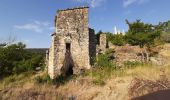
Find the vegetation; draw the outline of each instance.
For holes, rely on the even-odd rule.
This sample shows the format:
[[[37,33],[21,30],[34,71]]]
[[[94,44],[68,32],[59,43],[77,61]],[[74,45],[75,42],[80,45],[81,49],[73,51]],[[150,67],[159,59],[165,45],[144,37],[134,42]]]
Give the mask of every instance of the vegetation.
[[[138,45],[142,48],[145,47],[149,48],[155,46],[157,43],[158,42],[162,43],[163,41],[166,42],[170,42],[170,21],[159,23],[158,25],[154,25],[145,23],[140,20],[135,20],[137,21],[130,23],[127,19],[126,22],[129,27],[129,29],[128,31],[125,35],[121,34],[113,34],[109,32],[106,32],[107,36],[107,41],[110,42],[115,45],[121,46],[125,44]],[[105,32],[100,31],[97,34],[98,39],[100,34]]]
[[[107,35],[107,41],[115,45],[120,46],[127,44],[126,43],[125,36],[122,34],[113,34],[108,32],[106,33]]]
[[[42,54],[32,53],[26,50],[26,45],[20,42],[16,44],[13,44],[6,46],[0,48],[0,76],[7,76],[11,75],[18,74],[25,72],[30,72],[36,70],[37,67],[41,67],[43,70],[44,62],[44,54]]]
[[[100,54],[99,56],[98,54],[97,61],[97,66],[101,68],[106,67],[113,67],[114,66],[113,62],[109,59],[109,55],[107,54]]]
[[[156,27],[151,24],[146,24],[140,21],[141,20],[136,20],[136,22],[130,23],[127,19],[126,21],[127,25],[128,23],[129,29],[126,35],[127,42],[132,45],[138,45],[142,48],[144,47],[148,47],[148,48],[154,45],[154,41],[155,39],[160,37],[161,31],[158,27]]]
[[[166,42],[169,43],[170,43],[170,32],[165,32],[161,34],[162,39]]]
[[[49,76],[47,73],[42,76],[39,76],[35,77],[35,83],[40,84],[45,84],[43,83],[52,84],[53,82],[53,81]]]

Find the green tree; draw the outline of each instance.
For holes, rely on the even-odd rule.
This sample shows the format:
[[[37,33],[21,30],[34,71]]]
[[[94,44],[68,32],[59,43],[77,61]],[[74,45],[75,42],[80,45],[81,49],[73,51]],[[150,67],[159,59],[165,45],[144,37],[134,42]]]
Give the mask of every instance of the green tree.
[[[136,20],[135,22],[131,23],[127,20],[126,21],[127,25],[128,23],[129,29],[126,35],[126,39],[129,44],[134,45],[138,45],[142,48],[144,49],[146,55],[146,59],[147,61],[149,60],[149,56],[147,50],[148,49],[153,46],[154,46],[154,42],[156,38],[160,38],[160,33],[161,33],[160,29],[155,26],[151,24],[146,24],[142,22],[140,21],[142,20]],[[144,55],[143,52],[142,54]],[[143,57],[144,59],[144,56]]]
[[[157,26],[162,32],[161,36],[163,41],[166,42],[170,43],[170,21],[165,21],[167,22],[160,22]]]
[[[35,70],[36,67],[41,67],[40,63],[41,65],[43,62],[43,55],[38,54],[36,53],[32,53],[26,50],[26,45],[20,42],[16,44],[13,44],[6,46],[2,48],[0,48],[0,76],[5,76],[15,74],[19,74],[23,72],[31,71]]]

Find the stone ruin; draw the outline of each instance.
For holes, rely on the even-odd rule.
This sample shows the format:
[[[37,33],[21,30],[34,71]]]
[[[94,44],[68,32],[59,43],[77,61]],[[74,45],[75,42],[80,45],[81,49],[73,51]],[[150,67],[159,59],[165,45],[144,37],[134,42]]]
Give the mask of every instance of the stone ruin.
[[[99,37],[99,43],[96,48],[96,53],[99,54],[105,53],[107,48],[107,43],[106,34],[105,33],[101,33]]]
[[[93,29],[89,28],[88,17],[88,12],[89,8],[87,7],[81,7],[77,8],[74,8],[62,10],[58,10],[57,12],[57,16],[55,18],[55,25],[56,29],[54,34],[52,34],[52,43],[50,48],[48,52],[47,53],[47,68],[49,76],[53,79],[60,75],[66,76],[72,74],[78,74],[87,69],[90,69],[94,62],[96,55],[96,40],[95,33]],[[105,50],[104,46],[100,46],[102,50]],[[105,41],[101,41],[101,44],[105,44]],[[103,38],[105,39],[106,38],[102,37]]]

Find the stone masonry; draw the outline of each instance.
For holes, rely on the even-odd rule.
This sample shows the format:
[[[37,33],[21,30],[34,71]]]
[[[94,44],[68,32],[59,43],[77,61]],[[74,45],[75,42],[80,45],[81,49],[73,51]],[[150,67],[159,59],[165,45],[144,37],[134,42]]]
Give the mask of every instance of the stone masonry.
[[[106,35],[107,34],[103,33],[101,35],[100,33],[99,40],[99,45],[97,45],[97,49],[96,50],[97,54],[105,53],[107,48],[107,42]]]
[[[86,69],[90,69],[96,54],[96,46],[94,30],[89,28],[88,21],[88,7],[78,7],[80,8],[75,8],[63,10],[59,10],[57,11],[57,15],[55,18],[55,23],[56,31],[52,36],[52,43],[49,52],[48,65],[47,63],[48,69],[48,73],[52,79],[56,78],[58,75],[62,75],[64,73],[68,73],[77,74]]]

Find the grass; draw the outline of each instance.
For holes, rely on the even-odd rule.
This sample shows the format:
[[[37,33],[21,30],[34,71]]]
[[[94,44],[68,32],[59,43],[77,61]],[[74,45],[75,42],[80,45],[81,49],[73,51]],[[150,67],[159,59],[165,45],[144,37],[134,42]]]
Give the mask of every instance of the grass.
[[[1,87],[2,83],[6,84],[5,87],[9,87],[13,88],[12,91],[18,91],[18,90],[14,90],[18,88],[19,88],[19,91],[25,92],[24,91],[31,89],[29,92],[34,93],[42,93],[46,94],[47,93],[49,95],[54,92],[63,94],[64,97],[68,95],[69,94],[75,94],[72,96],[77,96],[78,94],[82,94],[79,96],[83,96],[81,95],[87,92],[88,96],[94,95],[91,93],[104,93],[103,97],[104,96],[109,94],[106,94],[110,91],[116,91],[111,93],[121,93],[117,96],[120,98],[127,93],[124,91],[128,91],[128,85],[134,77],[136,77],[144,79],[155,80],[159,79],[161,72],[162,71],[160,71],[163,67],[159,66],[154,66],[147,64],[149,65],[138,65],[134,67],[129,68],[129,67],[115,69],[113,68],[94,68],[87,71],[83,74],[85,76],[75,77],[77,76],[72,76],[65,79],[63,77],[59,77],[54,81],[61,84],[60,86],[49,83],[48,82],[48,77],[46,73],[40,74],[42,75],[32,74],[33,75],[28,74],[24,74],[16,76],[11,76],[2,80],[0,84]],[[90,85],[89,83],[85,84],[79,84],[79,81],[69,81],[72,80],[81,80],[81,77],[84,78],[89,78],[90,80]],[[165,71],[168,78],[169,77],[170,79],[170,66],[164,66]],[[39,83],[34,84],[29,87],[31,88],[25,88],[32,83],[36,82],[35,80],[39,75],[40,80]],[[61,96],[60,95],[54,94],[50,97]],[[107,90],[106,87],[112,87],[111,90]],[[21,93],[19,92],[14,95],[18,95]],[[87,82],[87,79],[83,81]],[[88,95],[89,91],[91,91],[90,94],[89,93]]]
[[[112,77],[139,77],[145,79],[150,79],[155,80],[159,79],[161,72],[162,69],[164,69],[169,76],[170,78],[170,66],[164,66],[164,67],[152,65],[153,64],[143,64],[136,62],[129,62],[125,63],[124,67],[117,67],[115,70],[115,67],[108,67],[98,68],[94,68],[85,72],[84,75],[84,76],[88,76],[92,77],[93,81],[93,83],[97,85],[101,85],[101,86],[105,84],[105,81],[111,78]]]
[[[30,72],[26,72],[18,75],[13,75],[6,77],[1,80],[0,81],[0,89],[4,89],[5,87],[16,86],[20,85],[21,86],[29,80],[30,80],[31,77],[29,76],[32,76],[36,73]]]
[[[55,79],[55,80],[51,81],[46,73],[34,74],[26,73],[18,75],[10,76],[1,80],[0,81],[0,90],[3,90],[4,88],[11,87],[13,92],[17,87],[21,90],[26,91],[25,94],[27,94],[26,90],[33,89],[32,91],[38,93],[42,94],[43,93],[50,95],[49,97],[56,97],[57,99],[56,95],[60,97],[61,96],[65,97],[69,95],[74,96],[80,97],[84,96],[84,97],[88,96],[95,95],[94,98],[96,98],[99,93],[99,97],[102,96],[106,96],[111,95],[106,93],[110,93],[113,95],[117,93],[116,100],[123,100],[121,99],[117,99],[117,98],[124,97],[128,91],[128,87],[131,82],[132,79],[136,77],[142,79],[155,80],[159,79],[162,72],[161,69],[165,70],[166,75],[170,80],[170,65],[168,66],[157,66],[149,64],[141,64],[137,62],[125,62],[123,67],[119,67],[112,63],[114,65],[110,66],[110,60],[109,63],[107,58],[106,60],[104,55],[101,59],[104,59],[105,62],[99,63],[104,66],[100,67],[96,66],[96,67],[89,70],[85,71],[85,73],[80,76],[72,76],[65,78],[60,76]],[[58,94],[60,95],[54,94],[56,93],[61,93],[62,95]],[[21,93],[19,92],[18,91],[17,95]],[[108,63],[109,67],[106,67]],[[97,93],[97,95],[96,95],[92,93]],[[60,86],[56,85],[55,84],[60,84],[58,85]],[[166,54],[164,51],[164,55]],[[166,55],[169,56],[169,54]],[[17,86],[16,88],[14,87]]]

